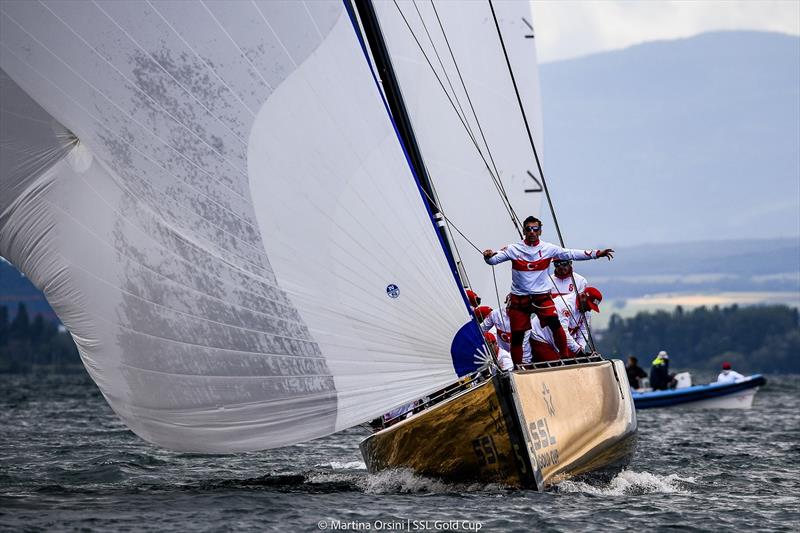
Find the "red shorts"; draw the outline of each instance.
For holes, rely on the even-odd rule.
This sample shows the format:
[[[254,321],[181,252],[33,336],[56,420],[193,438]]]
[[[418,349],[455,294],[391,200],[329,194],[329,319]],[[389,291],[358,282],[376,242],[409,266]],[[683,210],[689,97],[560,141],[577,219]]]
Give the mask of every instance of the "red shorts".
[[[526,331],[531,329],[530,318],[533,313],[541,320],[546,317],[558,317],[555,305],[549,292],[542,294],[537,294],[521,296],[515,295],[510,295],[507,311],[509,318],[512,331]]]

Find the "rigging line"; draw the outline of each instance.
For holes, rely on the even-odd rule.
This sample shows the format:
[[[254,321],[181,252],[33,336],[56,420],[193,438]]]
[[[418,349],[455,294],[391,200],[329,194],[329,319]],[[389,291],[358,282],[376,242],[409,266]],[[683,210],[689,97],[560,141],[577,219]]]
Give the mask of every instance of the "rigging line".
[[[474,141],[475,137],[475,133],[472,129],[467,119],[467,115],[458,96],[445,66],[429,31],[419,8],[416,0],[411,1],[418,15],[420,21],[431,45],[433,51],[436,56],[445,78],[449,86],[460,113],[459,117],[463,116],[463,122],[468,131],[469,135]],[[449,238],[457,256],[458,262],[462,274],[467,287],[472,287],[458,247],[452,236],[452,232],[448,222],[446,219],[446,229],[449,235]],[[495,165],[494,167],[495,173],[500,176]],[[477,127],[481,128],[479,122]],[[491,160],[491,153],[489,153],[490,158]],[[504,189],[501,194],[505,193]],[[475,119],[477,123],[477,115]],[[440,213],[443,211],[439,209]],[[494,161],[492,160],[493,166]],[[501,186],[502,189],[502,181]]]
[[[410,33],[428,64],[456,114],[467,132],[492,179],[495,186],[499,191],[498,179],[494,174],[475,139],[470,133],[469,129],[457,109],[432,63],[421,44],[414,31],[411,27],[402,10],[399,6],[396,0],[393,1],[400,15],[403,19]],[[507,212],[510,209],[506,198],[501,191],[501,199],[503,197]]]
[[[434,0],[431,0],[431,5],[435,14],[437,21],[460,80],[479,131],[488,155],[499,181],[500,174],[497,167],[483,130],[464,80],[445,31],[440,17],[436,8]],[[519,221],[519,217],[514,210],[509,201],[508,204],[510,208],[515,229],[522,235]],[[500,185],[503,195],[507,195],[502,181],[500,179]]]
[[[445,227],[451,247],[452,248],[457,259],[457,263],[456,266],[459,271],[459,274],[462,279],[462,285],[466,284],[465,288],[468,287],[472,287],[471,283],[458,246],[455,240],[453,237],[449,221],[445,220]],[[444,215],[439,209],[439,213],[444,220]]]
[[[482,254],[484,252],[479,248],[460,230],[458,228],[445,214],[441,208],[431,196],[428,192],[423,190],[423,192],[430,202],[438,209],[442,216],[448,224],[452,226],[464,239],[468,243],[477,251]]]
[[[542,180],[542,187],[544,190],[554,222],[561,246],[564,247],[564,241],[556,215],[548,187],[545,178],[541,163],[532,135],[531,129],[525,111],[507,51],[492,0],[488,0],[499,39],[505,58],[508,70],[516,96],[519,107],[525,126],[530,145],[532,149],[540,176]]]
[[[560,242],[562,249],[564,246],[564,240],[560,228],[550,193],[546,181],[539,156],[532,135],[531,129],[525,111],[507,51],[492,0],[487,0],[489,4],[499,39],[505,58],[508,70],[514,89],[519,107],[525,126],[530,145],[532,149],[540,176],[542,180],[542,185]],[[590,326],[587,320],[587,330],[591,343],[592,350],[595,348]]]
[[[501,305],[499,295],[499,291],[497,282],[496,275],[495,265],[490,265],[492,270],[493,281],[494,285],[496,298],[498,306],[498,310],[500,311],[500,316],[504,327],[507,327],[506,331],[510,331],[510,318],[508,318],[509,324],[506,324],[506,320],[501,309]],[[507,317],[507,311],[505,316]]]
[[[420,11],[416,0],[412,0],[412,4],[413,4],[430,43],[434,53],[436,56],[445,78],[447,81],[451,91],[461,113],[465,120],[467,129],[470,133],[470,136],[474,138],[474,132],[466,119],[467,115],[457,95],[440,55],[437,50],[431,35]]]

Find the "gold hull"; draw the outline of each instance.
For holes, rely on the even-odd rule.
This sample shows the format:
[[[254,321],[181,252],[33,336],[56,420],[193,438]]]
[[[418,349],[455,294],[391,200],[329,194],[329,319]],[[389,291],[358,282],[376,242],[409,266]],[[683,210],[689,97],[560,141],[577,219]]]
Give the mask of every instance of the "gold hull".
[[[375,472],[389,468],[409,468],[421,474],[453,481],[477,481],[540,489],[566,478],[593,472],[614,473],[627,464],[635,448],[637,421],[624,367],[620,361],[600,361],[591,363],[532,370],[519,370],[507,375],[497,376],[368,437],[360,445],[369,472]]]

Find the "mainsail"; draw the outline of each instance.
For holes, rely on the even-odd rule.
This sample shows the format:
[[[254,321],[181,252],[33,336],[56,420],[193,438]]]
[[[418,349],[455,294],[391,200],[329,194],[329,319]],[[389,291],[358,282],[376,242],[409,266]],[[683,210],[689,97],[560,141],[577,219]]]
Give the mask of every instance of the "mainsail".
[[[314,438],[357,424],[454,380],[456,359],[473,357],[480,343],[458,280],[453,274],[358,37],[358,31],[341,2],[204,2],[2,2],[0,15],[0,252],[39,286],[75,340],[86,368],[115,412],[142,438],[173,450],[228,452],[271,448]],[[419,93],[412,108],[426,158],[431,160],[443,210],[470,233],[474,229],[457,204],[487,191],[471,173],[474,160],[462,160],[460,172],[439,172],[463,152],[437,152],[437,133],[419,121],[427,106]],[[503,115],[483,119],[494,144],[517,135],[503,135],[500,125],[517,125],[518,113],[509,105],[492,111]],[[497,149],[498,167],[520,176],[511,144]],[[476,215],[492,228],[511,227],[504,210],[494,215],[489,205]],[[465,51],[466,85],[479,77]],[[505,235],[475,231],[478,241],[494,243]],[[479,73],[488,88],[508,73]],[[468,3],[465,10],[487,18],[487,6]],[[397,21],[382,13],[381,23],[391,35]],[[473,100],[483,102],[483,90],[474,88]],[[416,74],[400,72],[401,82]]]

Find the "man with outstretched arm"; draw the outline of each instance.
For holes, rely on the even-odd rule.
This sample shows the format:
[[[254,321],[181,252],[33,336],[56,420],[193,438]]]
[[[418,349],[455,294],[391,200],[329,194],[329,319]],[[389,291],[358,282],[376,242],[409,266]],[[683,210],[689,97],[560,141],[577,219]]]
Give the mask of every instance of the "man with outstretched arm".
[[[576,261],[603,258],[613,259],[614,249],[596,250],[584,250],[568,249],[540,240],[542,225],[540,219],[530,216],[525,219],[523,226],[525,240],[511,244],[498,252],[488,249],[483,252],[484,259],[487,264],[494,265],[507,261],[512,261],[512,284],[508,307],[508,314],[511,324],[511,355],[515,364],[521,364],[523,355],[522,346],[525,332],[531,328],[530,321],[531,314],[536,314],[542,326],[550,328],[552,332],[561,357],[570,357],[565,331],[561,325],[550,292],[548,269],[551,262],[556,259],[570,259]]]

